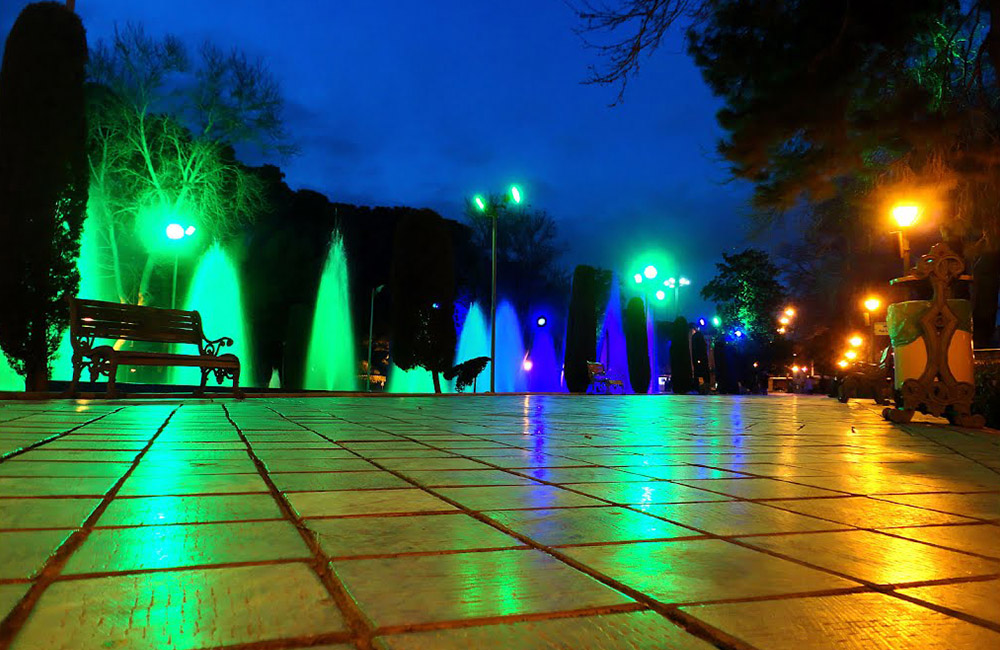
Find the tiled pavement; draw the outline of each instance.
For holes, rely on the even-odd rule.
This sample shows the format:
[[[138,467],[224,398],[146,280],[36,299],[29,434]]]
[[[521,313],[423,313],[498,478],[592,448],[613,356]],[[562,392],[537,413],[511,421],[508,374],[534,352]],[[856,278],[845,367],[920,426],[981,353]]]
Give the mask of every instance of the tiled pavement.
[[[871,407],[819,398],[469,396],[465,397],[256,399],[239,402],[0,402],[0,648],[349,648],[410,649],[487,648],[748,648],[802,650],[809,648],[1000,649],[1000,436],[922,424],[888,426]]]

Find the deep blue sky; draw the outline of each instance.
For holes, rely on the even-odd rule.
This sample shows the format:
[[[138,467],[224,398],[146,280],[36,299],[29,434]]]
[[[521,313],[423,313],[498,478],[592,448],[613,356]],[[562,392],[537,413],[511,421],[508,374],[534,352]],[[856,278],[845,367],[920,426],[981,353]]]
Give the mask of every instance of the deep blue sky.
[[[709,92],[677,36],[644,65],[640,76],[631,82],[623,105],[609,108],[617,89],[580,84],[598,58],[572,31],[577,19],[561,0],[454,0],[373,2],[369,0],[169,0],[77,0],[91,44],[108,36],[116,22],[139,21],[154,35],[173,33],[195,46],[206,38],[225,48],[235,46],[264,59],[281,83],[288,102],[287,128],[301,149],[299,156],[279,162],[291,187],[320,190],[333,200],[370,205],[404,205],[433,208],[446,217],[460,219],[464,197],[478,191],[500,191],[510,182],[521,183],[533,207],[544,208],[556,219],[569,249],[566,264],[589,263],[629,273],[638,252],[657,247],[675,258],[680,271],[694,280],[690,301],[712,275],[721,251],[745,246],[747,184],[726,182],[726,170],[713,151],[720,133],[713,116],[719,105]],[[25,1],[5,0],[0,7],[0,34],[5,36]]]

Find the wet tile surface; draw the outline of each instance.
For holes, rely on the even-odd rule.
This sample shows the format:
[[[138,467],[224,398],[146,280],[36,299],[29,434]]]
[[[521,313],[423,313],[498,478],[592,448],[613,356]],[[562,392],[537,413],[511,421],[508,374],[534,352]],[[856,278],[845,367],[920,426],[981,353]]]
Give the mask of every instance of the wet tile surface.
[[[755,647],[779,650],[799,650],[803,648],[830,650],[881,648],[904,650],[952,649],[963,648],[974,649],[999,647],[1000,633],[882,594],[868,593],[777,601],[700,606],[687,609],[688,613]]]
[[[510,550],[490,552],[335,562],[334,569],[361,606],[373,619],[376,627],[497,616],[571,611],[632,603],[631,599],[539,551],[533,550]]]
[[[526,650],[554,650],[558,648],[572,648],[576,650],[659,650],[663,648],[674,650],[711,650],[714,646],[686,632],[655,612],[631,612],[574,618],[568,618],[414,633],[388,636],[381,639],[381,646],[387,650],[466,650],[470,648],[518,648]]]
[[[48,440],[33,450],[0,461],[0,616],[8,617],[0,644],[14,648],[201,648],[233,645],[283,650],[299,648],[542,648],[704,650],[728,639],[755,649],[1000,648],[1000,436],[928,424],[896,426],[883,422],[874,406],[817,398],[469,396],[445,398],[301,398],[230,400],[0,402],[0,454]],[[681,628],[655,609],[690,617]]]

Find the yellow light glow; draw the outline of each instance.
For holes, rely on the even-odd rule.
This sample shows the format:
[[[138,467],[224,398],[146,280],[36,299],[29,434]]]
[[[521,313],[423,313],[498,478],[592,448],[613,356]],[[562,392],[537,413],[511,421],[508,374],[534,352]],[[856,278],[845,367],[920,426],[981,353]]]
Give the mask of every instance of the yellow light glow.
[[[797,365],[793,365],[791,369],[792,369],[793,373],[795,373],[799,372],[799,368]]]
[[[865,309],[870,312],[878,310],[881,306],[881,302],[879,298],[873,297],[868,297],[864,302]]]
[[[787,317],[781,317],[778,322],[782,324],[783,325],[787,325],[790,323],[790,319]]]
[[[848,339],[849,344],[853,347],[860,347],[863,343],[863,337],[855,335]]]
[[[920,210],[918,205],[910,203],[902,203],[893,207],[891,213],[893,218],[900,227],[904,228],[912,226],[917,221]]]
[[[849,365],[848,361],[841,359],[843,360],[838,361],[837,364],[840,368],[845,368]]]
[[[844,353],[844,355],[848,360],[852,360],[856,359],[858,355],[856,351],[852,350],[849,350]]]
[[[796,313],[796,311],[793,307],[789,307],[784,310],[784,314],[789,317],[794,317]]]
[[[786,333],[786,329],[787,328],[781,327],[777,329],[777,333],[782,334]]]

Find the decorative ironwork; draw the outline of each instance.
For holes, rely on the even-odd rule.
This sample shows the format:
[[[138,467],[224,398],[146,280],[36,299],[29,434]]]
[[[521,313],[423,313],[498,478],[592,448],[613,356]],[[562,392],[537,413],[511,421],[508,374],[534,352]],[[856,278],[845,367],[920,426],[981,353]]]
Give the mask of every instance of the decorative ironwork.
[[[926,352],[926,364],[919,378],[907,378],[900,388],[896,408],[883,409],[883,417],[894,422],[905,423],[911,420],[915,411],[947,417],[950,423],[971,427],[983,427],[986,420],[980,415],[970,414],[975,391],[973,383],[957,381],[949,365],[948,354],[959,320],[947,302],[951,294],[951,286],[957,280],[971,280],[971,276],[963,275],[964,261],[943,242],[933,246],[928,254],[921,257],[910,276],[893,280],[891,284],[924,280],[931,284],[933,295],[930,308],[921,316],[919,323]]]

